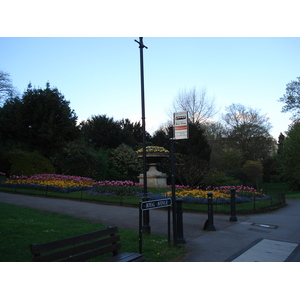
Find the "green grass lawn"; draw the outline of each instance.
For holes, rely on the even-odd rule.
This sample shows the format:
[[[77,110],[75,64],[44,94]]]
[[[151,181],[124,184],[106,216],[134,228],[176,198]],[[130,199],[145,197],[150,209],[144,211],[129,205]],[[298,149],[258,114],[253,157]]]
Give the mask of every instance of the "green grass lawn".
[[[300,199],[300,191],[292,191],[288,188],[287,184],[283,183],[264,183],[259,185],[259,189],[263,189],[265,194],[270,195],[275,195],[284,192],[285,194],[286,199]]]
[[[91,232],[103,229],[107,227],[105,224],[94,223],[66,215],[43,211],[2,203],[0,203],[0,261],[5,262],[28,262],[32,261],[29,245],[33,243],[43,243]],[[176,248],[174,245],[168,246],[168,242],[165,236],[150,234],[152,235],[143,235],[143,254],[148,262],[178,261],[186,252],[185,247],[179,244]],[[139,252],[138,232],[119,229],[121,240],[121,252]]]

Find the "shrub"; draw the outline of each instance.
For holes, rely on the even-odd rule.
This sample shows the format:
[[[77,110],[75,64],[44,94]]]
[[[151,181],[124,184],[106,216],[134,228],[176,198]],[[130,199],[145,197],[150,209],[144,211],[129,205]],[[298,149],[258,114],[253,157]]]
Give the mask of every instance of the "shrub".
[[[29,176],[33,175],[37,173],[56,173],[54,168],[49,159],[46,158],[37,152],[29,152],[22,150],[16,149],[10,151],[6,153],[6,158],[9,164],[9,175],[24,175]]]
[[[247,160],[243,166],[243,170],[244,172],[247,176],[251,184],[255,185],[257,188],[258,183],[262,180],[263,170],[262,162]]]
[[[295,121],[291,126],[283,143],[281,147],[281,151],[278,155],[277,160],[280,167],[281,174],[283,179],[288,185],[290,189],[295,190],[300,190],[300,158],[299,154],[300,144],[300,121]]]
[[[107,161],[105,157],[99,153],[98,156],[95,152],[84,145],[75,142],[71,142],[66,145],[61,152],[57,153],[53,158],[53,163],[57,170],[58,174],[73,174],[84,177],[89,177],[97,180],[106,179],[102,177],[104,177],[107,170]]]
[[[119,179],[123,180],[127,179],[132,180],[136,180],[136,179],[140,172],[140,164],[135,152],[132,148],[125,144],[121,144],[121,145],[112,151],[112,156],[111,158],[112,164],[115,170],[119,173],[118,176]]]
[[[240,181],[232,177],[227,175],[223,172],[215,171],[210,171],[205,177],[203,181],[203,185],[206,186],[215,186],[234,185],[239,185],[240,183]]]

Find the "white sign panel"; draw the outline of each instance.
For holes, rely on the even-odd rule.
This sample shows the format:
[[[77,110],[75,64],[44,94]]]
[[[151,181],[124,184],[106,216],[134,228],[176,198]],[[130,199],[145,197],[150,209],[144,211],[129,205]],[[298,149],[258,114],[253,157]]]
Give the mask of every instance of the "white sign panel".
[[[180,112],[174,113],[174,138],[175,140],[182,139],[188,139],[188,112],[186,111],[182,112]]]
[[[171,198],[165,198],[167,199],[163,199],[153,200],[141,202],[141,209],[143,210],[147,210],[159,208],[164,207],[171,206],[172,202]]]

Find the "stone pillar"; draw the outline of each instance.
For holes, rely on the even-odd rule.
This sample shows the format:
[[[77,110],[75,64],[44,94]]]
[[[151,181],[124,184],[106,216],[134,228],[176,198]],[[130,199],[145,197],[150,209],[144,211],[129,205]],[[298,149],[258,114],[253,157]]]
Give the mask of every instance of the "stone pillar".
[[[167,185],[167,177],[166,173],[163,173],[157,170],[156,165],[158,164],[154,163],[150,163],[149,165],[149,169],[147,172],[147,186],[149,187],[153,187],[157,188],[166,187]],[[143,174],[140,174],[140,176],[138,176],[139,180],[139,182],[143,184]]]

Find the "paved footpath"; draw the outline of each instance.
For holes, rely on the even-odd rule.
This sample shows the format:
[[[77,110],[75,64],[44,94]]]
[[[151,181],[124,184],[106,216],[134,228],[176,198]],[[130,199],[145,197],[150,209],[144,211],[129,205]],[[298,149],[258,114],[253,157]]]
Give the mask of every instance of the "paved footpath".
[[[215,215],[213,220],[217,231],[203,231],[203,226],[207,218],[206,214],[183,212],[183,221],[184,237],[188,251],[187,256],[181,261],[188,262],[218,262],[233,261],[246,262],[263,261],[280,262],[287,261],[300,262],[300,199],[295,200],[287,200],[287,206],[271,212],[258,214],[237,216],[238,222],[229,222],[229,215]],[[129,230],[138,230],[138,208],[106,205],[61,199],[13,194],[0,192],[0,202],[60,213],[74,216],[83,219]],[[162,209],[150,210],[150,224],[152,233],[167,235],[167,211]]]

